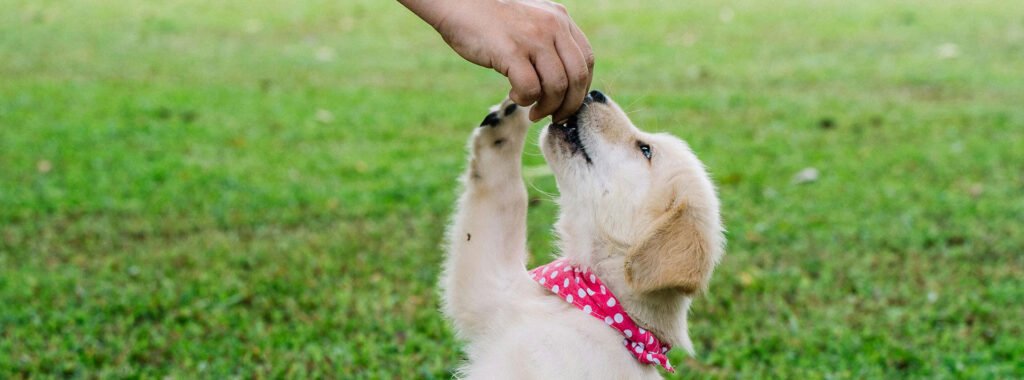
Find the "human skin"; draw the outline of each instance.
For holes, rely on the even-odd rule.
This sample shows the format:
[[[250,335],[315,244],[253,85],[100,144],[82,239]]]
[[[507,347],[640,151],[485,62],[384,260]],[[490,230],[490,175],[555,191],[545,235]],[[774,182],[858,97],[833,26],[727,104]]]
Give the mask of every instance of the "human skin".
[[[453,50],[469,62],[492,69],[507,77],[511,86],[509,97],[517,104],[523,106],[534,104],[528,117],[534,122],[550,115],[555,123],[564,121],[581,106],[591,84],[594,64],[594,56],[588,40],[561,4],[543,0],[399,0],[399,2],[433,27]]]

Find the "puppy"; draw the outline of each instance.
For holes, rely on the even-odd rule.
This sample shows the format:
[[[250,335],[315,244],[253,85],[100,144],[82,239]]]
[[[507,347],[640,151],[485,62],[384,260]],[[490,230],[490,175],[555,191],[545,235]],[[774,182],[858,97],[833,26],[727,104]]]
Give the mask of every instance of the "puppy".
[[[458,371],[461,377],[472,379],[623,379],[662,378],[658,369],[673,370],[664,353],[672,346],[694,353],[687,329],[687,312],[693,298],[706,289],[713,270],[725,252],[716,191],[702,164],[683,141],[668,134],[649,134],[636,128],[617,104],[599,91],[591,91],[578,113],[564,124],[545,127],[539,143],[558,184],[560,213],[556,227],[562,255],[553,263],[528,272],[526,242],[527,193],[521,175],[521,156],[528,127],[528,110],[506,100],[491,111],[471,137],[468,169],[463,179],[465,188],[448,231],[448,250],[442,280],[444,311],[467,346],[468,362]]]

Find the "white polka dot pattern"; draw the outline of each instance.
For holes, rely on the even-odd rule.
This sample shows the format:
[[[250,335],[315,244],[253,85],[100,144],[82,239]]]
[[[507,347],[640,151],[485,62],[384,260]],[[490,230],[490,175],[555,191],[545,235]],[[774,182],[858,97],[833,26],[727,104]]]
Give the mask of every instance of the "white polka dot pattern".
[[[638,326],[614,297],[590,269],[583,269],[574,266],[563,258],[531,271],[531,277],[541,285],[558,295],[567,302],[595,317],[617,330],[625,336],[624,345],[640,363],[662,366],[669,372],[674,372],[674,368],[669,363],[665,354],[672,348],[666,343],[661,342],[652,332]]]

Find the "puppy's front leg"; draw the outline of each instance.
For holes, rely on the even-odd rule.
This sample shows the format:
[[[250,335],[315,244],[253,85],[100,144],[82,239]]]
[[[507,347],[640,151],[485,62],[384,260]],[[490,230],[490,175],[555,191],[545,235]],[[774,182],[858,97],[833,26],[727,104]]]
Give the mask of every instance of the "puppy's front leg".
[[[445,292],[445,310],[463,336],[468,338],[485,328],[491,317],[501,312],[504,297],[500,294],[510,288],[509,283],[517,273],[525,273],[527,194],[521,175],[521,159],[526,133],[530,124],[527,115],[529,110],[517,106],[508,99],[488,114],[480,127],[475,130],[470,141],[470,157],[468,167],[463,179],[465,189],[458,203],[456,214],[448,232],[449,249],[442,286]]]

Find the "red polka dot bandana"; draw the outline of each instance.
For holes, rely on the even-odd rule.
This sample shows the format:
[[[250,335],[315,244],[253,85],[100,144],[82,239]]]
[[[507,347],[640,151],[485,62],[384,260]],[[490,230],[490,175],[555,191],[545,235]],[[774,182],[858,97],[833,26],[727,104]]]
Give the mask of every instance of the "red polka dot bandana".
[[[590,270],[574,267],[563,258],[535,269],[530,272],[532,278],[541,285],[550,290],[569,303],[600,320],[618,331],[625,337],[624,342],[625,346],[641,363],[658,365],[674,373],[674,369],[665,355],[671,348],[667,343],[662,343],[653,333],[638,326],[629,316],[614,296]]]

